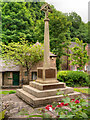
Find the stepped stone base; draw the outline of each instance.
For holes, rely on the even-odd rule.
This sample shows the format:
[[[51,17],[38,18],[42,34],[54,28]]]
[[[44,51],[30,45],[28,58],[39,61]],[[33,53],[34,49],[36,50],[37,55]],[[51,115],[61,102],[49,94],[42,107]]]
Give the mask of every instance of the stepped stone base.
[[[51,83],[48,84],[44,84],[36,82],[30,82],[30,86],[31,86],[40,90],[55,89],[58,88],[65,88],[66,87],[65,83],[62,82],[54,83],[49,84]]]
[[[59,82],[60,83],[48,84],[43,84],[35,82],[30,82],[30,85],[23,85],[23,88],[21,89],[17,89],[16,94],[16,95],[29,104],[33,107],[38,107],[46,105],[53,102],[58,102],[62,100],[63,97],[64,99],[64,96],[62,95],[56,95],[57,91],[59,90],[64,92],[64,94],[68,94],[68,95],[71,99],[75,99],[76,97],[81,95],[80,93],[76,92],[74,92],[73,88],[69,87],[66,87],[65,83]]]

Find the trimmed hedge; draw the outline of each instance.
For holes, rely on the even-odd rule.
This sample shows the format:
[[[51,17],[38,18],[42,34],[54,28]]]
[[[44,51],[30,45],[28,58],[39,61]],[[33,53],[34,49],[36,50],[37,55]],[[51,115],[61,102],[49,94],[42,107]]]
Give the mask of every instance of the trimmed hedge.
[[[76,87],[83,86],[81,87],[88,86],[89,86],[89,78],[88,74],[82,71],[59,71],[57,74],[57,79],[61,82],[65,82],[67,86]]]

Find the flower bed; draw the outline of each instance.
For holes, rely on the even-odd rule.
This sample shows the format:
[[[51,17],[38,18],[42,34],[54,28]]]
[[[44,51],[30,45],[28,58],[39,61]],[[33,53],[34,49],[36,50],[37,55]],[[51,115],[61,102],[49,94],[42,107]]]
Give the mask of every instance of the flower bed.
[[[55,102],[52,104],[47,105],[45,108],[46,109],[41,109],[40,111],[42,116],[40,117],[45,118],[88,118],[90,117],[89,112],[89,108],[88,103],[83,99],[79,98],[73,99],[71,99],[68,97],[64,98],[63,98],[62,102],[55,103]]]
[[[71,98],[67,97],[65,98],[64,98],[62,102],[54,103],[52,105],[48,105],[44,108],[47,109],[43,112],[48,112],[49,111],[57,118],[88,118],[89,114],[88,111],[89,113],[89,109],[87,101],[86,103],[84,99],[78,99],[80,98],[73,99],[69,99]]]

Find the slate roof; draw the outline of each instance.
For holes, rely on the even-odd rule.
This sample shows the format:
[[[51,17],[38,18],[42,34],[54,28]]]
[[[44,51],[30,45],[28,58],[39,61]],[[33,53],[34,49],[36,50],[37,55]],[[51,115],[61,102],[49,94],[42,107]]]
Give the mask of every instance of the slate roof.
[[[56,57],[58,56],[50,52],[49,55],[51,57]]]
[[[0,72],[9,71],[20,71],[20,67],[15,65],[11,62],[7,65],[6,66],[4,62],[1,58],[0,61]]]

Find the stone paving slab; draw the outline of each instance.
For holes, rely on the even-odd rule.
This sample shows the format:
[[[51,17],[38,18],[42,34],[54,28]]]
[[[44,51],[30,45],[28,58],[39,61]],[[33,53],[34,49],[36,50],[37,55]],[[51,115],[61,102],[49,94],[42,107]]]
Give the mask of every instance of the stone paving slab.
[[[7,94],[9,95],[4,95],[2,98],[2,108],[3,110],[6,109],[6,113],[8,117],[15,117],[13,118],[17,117],[16,118],[20,117],[24,117],[23,118],[28,116],[23,114],[29,114],[29,115],[33,113],[36,113],[37,111],[37,109],[33,109],[30,105],[27,104],[16,96],[15,94]]]

